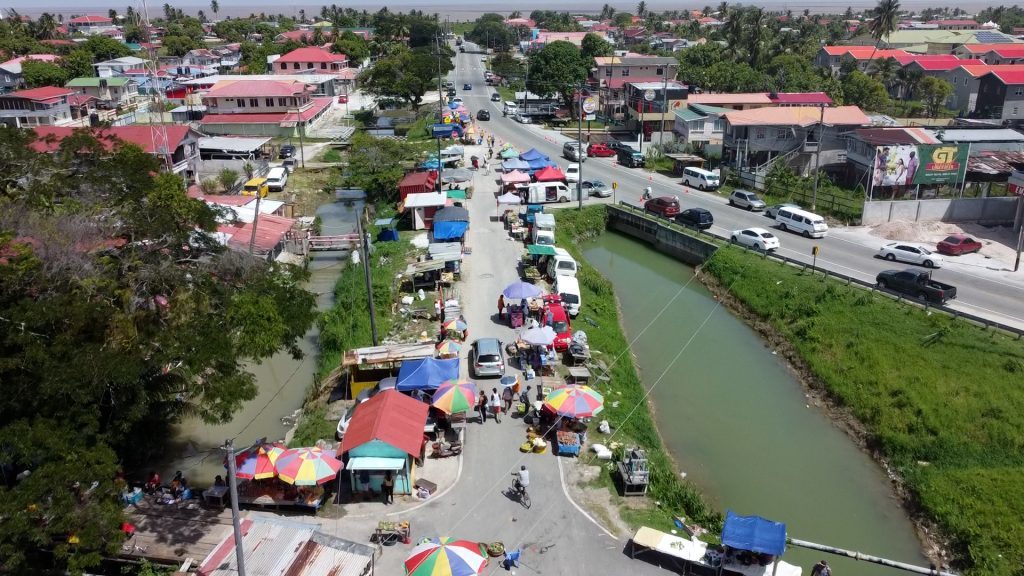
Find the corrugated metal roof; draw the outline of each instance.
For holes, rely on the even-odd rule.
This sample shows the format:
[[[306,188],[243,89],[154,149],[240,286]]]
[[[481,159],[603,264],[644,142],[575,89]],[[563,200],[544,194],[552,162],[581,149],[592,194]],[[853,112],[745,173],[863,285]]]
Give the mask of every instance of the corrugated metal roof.
[[[342,362],[342,366],[348,366],[364,364],[369,365],[397,362],[404,360],[432,357],[434,353],[434,343],[415,343],[413,344],[398,344],[382,346],[366,347],[346,351]]]
[[[1024,142],[1024,134],[1008,128],[1002,129],[947,129],[942,131],[940,139],[944,142]]]
[[[217,150],[233,152],[252,152],[261,148],[272,139],[268,137],[228,137],[219,136],[215,137],[205,137],[199,138],[198,143],[200,150]]]

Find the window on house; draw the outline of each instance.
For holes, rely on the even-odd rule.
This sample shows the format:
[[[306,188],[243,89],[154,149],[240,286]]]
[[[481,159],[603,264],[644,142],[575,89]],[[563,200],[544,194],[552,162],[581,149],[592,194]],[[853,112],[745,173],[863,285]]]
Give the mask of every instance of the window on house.
[[[293,68],[294,70],[298,70],[300,69],[300,65],[297,61],[296,63],[293,63]]]
[[[790,134],[789,130],[782,128],[778,128],[776,134],[776,139],[782,139],[780,140],[788,139]]]
[[[274,105],[274,99],[272,98],[266,98],[265,101],[265,105],[268,107],[273,107]]]
[[[720,133],[724,132],[725,124],[725,120],[721,118],[714,120],[713,132]]]
[[[287,63],[281,63],[280,68],[283,71],[287,69]]]
[[[664,75],[664,68],[660,67],[656,69],[656,74],[657,76],[661,76]]]
[[[314,64],[312,63],[307,63],[307,69],[312,69],[314,68]]]
[[[604,69],[604,73],[605,77],[612,77],[612,74],[613,70],[611,67],[607,67]]]
[[[630,71],[628,67],[623,67],[621,71],[621,76],[623,77],[627,77],[630,75]]]
[[[1018,86],[1014,89],[1014,94],[1018,96],[1023,95],[1024,95],[1024,87]]]
[[[245,100],[240,98],[239,100],[238,98],[236,105],[240,108],[244,108],[245,106]]]
[[[283,107],[287,106],[287,99],[285,98],[278,98],[278,106]]]
[[[257,98],[250,98],[249,101],[250,106],[255,108],[260,106],[259,105],[258,100]]]
[[[755,139],[764,139],[766,135],[766,130],[763,128],[757,128],[755,131]]]

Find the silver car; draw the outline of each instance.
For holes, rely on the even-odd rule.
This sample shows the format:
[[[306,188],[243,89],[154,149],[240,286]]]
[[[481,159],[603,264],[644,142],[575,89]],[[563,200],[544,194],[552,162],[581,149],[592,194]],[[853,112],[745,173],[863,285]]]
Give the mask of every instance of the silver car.
[[[476,377],[491,376],[500,378],[504,376],[505,370],[504,356],[501,342],[495,338],[483,338],[475,341],[471,347],[470,355],[472,375]]]
[[[586,196],[594,196],[602,198],[607,198],[612,196],[613,191],[611,187],[602,181],[594,179],[596,180],[586,180],[581,183],[582,190],[587,193]]]
[[[755,210],[760,211],[765,209],[766,205],[755,193],[745,190],[738,189],[733,191],[729,197],[728,201],[731,206],[736,206],[744,208],[748,210]]]
[[[791,203],[781,203],[770,206],[765,209],[765,215],[774,220],[777,215],[779,210],[784,209],[801,209],[801,206]]]

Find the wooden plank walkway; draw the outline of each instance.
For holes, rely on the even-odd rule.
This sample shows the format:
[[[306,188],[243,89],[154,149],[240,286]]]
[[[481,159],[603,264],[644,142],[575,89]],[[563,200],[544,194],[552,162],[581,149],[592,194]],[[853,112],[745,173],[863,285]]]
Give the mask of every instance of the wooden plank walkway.
[[[142,558],[165,564],[180,564],[191,557],[197,566],[232,530],[231,509],[203,508],[199,500],[193,500],[173,505],[160,505],[147,496],[137,505],[129,506],[126,510],[129,520],[136,528],[135,536],[123,544],[121,556],[136,559]]]

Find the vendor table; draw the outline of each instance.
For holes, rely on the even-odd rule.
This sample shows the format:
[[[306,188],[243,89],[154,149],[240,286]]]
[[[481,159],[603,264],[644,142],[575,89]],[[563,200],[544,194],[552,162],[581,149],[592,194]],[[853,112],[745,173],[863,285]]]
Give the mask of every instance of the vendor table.
[[[215,500],[220,507],[225,507],[225,497],[226,499],[229,489],[227,486],[215,486],[203,491],[202,495],[205,503],[209,505]]]
[[[568,360],[567,363],[572,366],[580,366],[586,364],[591,358],[591,353],[589,347],[582,347],[571,345],[567,348],[566,356]]]
[[[385,521],[381,520],[378,525],[373,536],[373,540],[379,543],[395,540],[399,540],[406,544],[411,541],[411,530],[409,521]]]
[[[556,434],[559,455],[571,455],[578,456],[580,449],[580,441],[578,433],[567,431],[558,431]]]
[[[591,377],[589,369],[585,367],[572,366],[568,368],[569,378],[573,384],[588,384]]]

